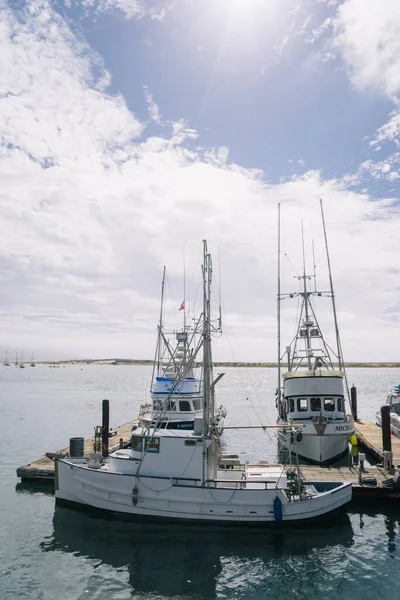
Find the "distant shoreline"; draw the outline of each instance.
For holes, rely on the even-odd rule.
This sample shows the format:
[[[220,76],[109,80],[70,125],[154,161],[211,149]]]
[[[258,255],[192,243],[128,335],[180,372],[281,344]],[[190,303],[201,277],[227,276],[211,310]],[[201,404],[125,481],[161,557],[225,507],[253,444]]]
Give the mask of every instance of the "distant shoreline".
[[[93,364],[100,365],[108,365],[117,366],[121,365],[140,366],[153,366],[154,360],[115,359],[73,359],[71,360],[63,360],[53,361],[49,360],[35,361],[36,364],[46,364],[55,366],[72,364],[83,365],[89,365]],[[212,366],[217,367],[262,368],[277,368],[277,362],[214,362]],[[400,362],[349,362],[345,364],[346,368],[400,368]],[[285,368],[286,364],[282,363],[281,367]],[[29,364],[29,361],[24,362],[24,364]]]

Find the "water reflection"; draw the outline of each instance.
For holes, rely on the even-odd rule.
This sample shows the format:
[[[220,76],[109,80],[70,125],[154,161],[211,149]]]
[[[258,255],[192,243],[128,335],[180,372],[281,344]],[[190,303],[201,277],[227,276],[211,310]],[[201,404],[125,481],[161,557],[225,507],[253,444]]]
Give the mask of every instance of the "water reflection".
[[[142,524],[111,519],[62,507],[56,507],[53,522],[54,530],[52,536],[41,544],[42,552],[57,551],[72,553],[76,556],[97,560],[116,569],[126,568],[129,575],[129,584],[133,594],[158,594],[164,597],[176,597],[188,599],[212,599],[225,594],[236,595],[245,589],[247,598],[253,592],[278,590],[282,577],[291,577],[290,585],[305,587],[312,593],[320,584],[326,556],[334,556],[340,563],[342,555],[353,545],[353,531],[348,516],[344,515],[331,526],[305,526],[282,530],[229,528],[175,524]]]

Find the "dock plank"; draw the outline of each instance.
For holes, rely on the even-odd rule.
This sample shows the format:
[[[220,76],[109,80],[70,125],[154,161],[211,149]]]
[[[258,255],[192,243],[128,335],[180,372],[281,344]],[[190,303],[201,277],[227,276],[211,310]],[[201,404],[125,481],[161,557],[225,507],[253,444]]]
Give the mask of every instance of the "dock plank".
[[[382,429],[374,423],[365,419],[364,421],[358,421],[355,425],[356,434],[359,442],[369,450],[378,461],[383,461]],[[395,465],[400,464],[400,439],[393,435],[391,437],[393,458],[393,462]]]
[[[18,468],[17,475],[22,481],[33,480],[54,480],[54,461],[46,455],[42,457]],[[124,445],[130,440],[132,427],[135,421],[133,420],[111,429],[112,436],[109,438],[110,452],[118,448],[121,437]],[[94,437],[85,439],[84,446],[84,455],[87,456],[93,452],[94,442]],[[69,454],[69,449],[68,447],[51,454],[59,454],[65,456]]]

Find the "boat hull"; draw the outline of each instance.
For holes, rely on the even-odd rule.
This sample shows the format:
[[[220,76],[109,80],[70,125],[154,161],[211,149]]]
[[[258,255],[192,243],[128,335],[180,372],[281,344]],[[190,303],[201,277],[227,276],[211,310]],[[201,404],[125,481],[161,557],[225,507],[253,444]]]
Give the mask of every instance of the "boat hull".
[[[400,438],[400,418],[398,414],[394,413],[390,413],[390,425],[391,433],[397,437]],[[381,414],[379,411],[376,415],[376,423],[380,428],[381,426]]]
[[[278,439],[283,446],[290,451],[298,454],[298,456],[311,462],[318,464],[328,464],[336,461],[347,454],[349,438],[354,432],[354,425],[347,423],[328,423],[322,433],[318,431],[318,427],[311,423],[303,425],[301,440],[297,438],[297,433],[293,431],[289,425],[287,429],[280,429],[278,432]],[[286,421],[280,421],[279,425],[287,425]]]
[[[326,485],[328,489],[314,497],[302,500],[289,502],[284,492],[279,489],[267,489],[260,483],[246,483],[246,489],[240,488],[240,482],[222,487],[204,487],[194,483],[175,483],[169,478],[145,477],[92,469],[60,459],[56,461],[56,501],[60,503],[73,503],[109,512],[149,519],[159,518],[171,520],[239,524],[254,524],[291,522],[320,518],[341,508],[351,500],[351,484],[346,483]],[[274,501],[278,496],[282,510],[282,520],[275,520]]]

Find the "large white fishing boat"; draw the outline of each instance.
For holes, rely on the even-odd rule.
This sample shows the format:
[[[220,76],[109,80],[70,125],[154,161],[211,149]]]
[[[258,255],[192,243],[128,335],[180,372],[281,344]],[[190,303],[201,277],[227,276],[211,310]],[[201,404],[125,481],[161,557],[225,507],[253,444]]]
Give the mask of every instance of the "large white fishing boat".
[[[281,444],[290,451],[296,452],[299,456],[312,462],[321,464],[332,463],[347,453],[349,438],[354,432],[354,422],[351,416],[346,415],[345,397],[348,391],[338,326],[322,202],[321,211],[330,284],[330,291],[312,291],[307,288],[312,276],[306,273],[304,243],[303,235],[303,274],[297,277],[300,283],[298,292],[281,294],[280,285],[280,230],[278,245],[278,380],[277,396],[278,424],[288,426],[278,430],[278,438]],[[296,334],[290,346],[286,347],[287,371],[281,375],[281,301],[292,298],[300,298],[301,304]],[[330,349],[322,334],[312,301],[313,297],[331,297],[336,338],[337,353]],[[295,432],[294,427],[299,425],[303,426],[301,432]],[[338,369],[334,364],[333,360],[337,361]]]
[[[194,325],[187,325],[186,302],[185,297],[178,311],[182,311],[182,327],[177,331],[171,331],[166,328],[164,322],[164,295],[166,271],[164,266],[161,291],[161,302],[156,349],[150,394],[151,402],[141,405],[138,422],[143,425],[155,423],[161,419],[161,426],[176,430],[193,430],[196,416],[201,418],[203,410],[202,401],[203,396],[202,385],[201,364],[197,367],[195,352],[196,339],[201,335],[202,319],[194,319]],[[222,405],[217,408],[213,401],[212,412],[212,424],[215,428],[216,433],[222,434],[224,419],[227,413],[226,409]],[[221,308],[219,308],[218,330],[222,330]],[[219,374],[215,383],[221,379],[224,374]],[[196,374],[199,369],[200,375]]]
[[[142,518],[160,518],[203,522],[256,524],[290,522],[320,517],[344,506],[351,498],[351,484],[335,481],[310,482],[302,481],[297,472],[285,470],[284,466],[264,464],[244,465],[229,469],[223,468],[224,458],[221,454],[220,439],[213,422],[215,390],[212,365],[211,340],[214,330],[210,304],[211,296],[212,262],[204,241],[203,270],[203,305],[201,334],[191,357],[192,362],[202,353],[202,415],[195,416],[193,429],[177,431],[169,427],[162,415],[133,431],[131,447],[113,452],[108,458],[102,459],[96,454],[86,459],[62,458],[56,460],[55,493],[57,503],[69,503]],[[165,408],[173,397],[171,393],[163,401]]]
[[[386,400],[386,404],[390,406],[390,425],[391,431],[395,436],[400,438],[400,384],[395,385],[388,395]],[[382,426],[381,417],[381,411],[376,412],[376,422],[378,426]]]

